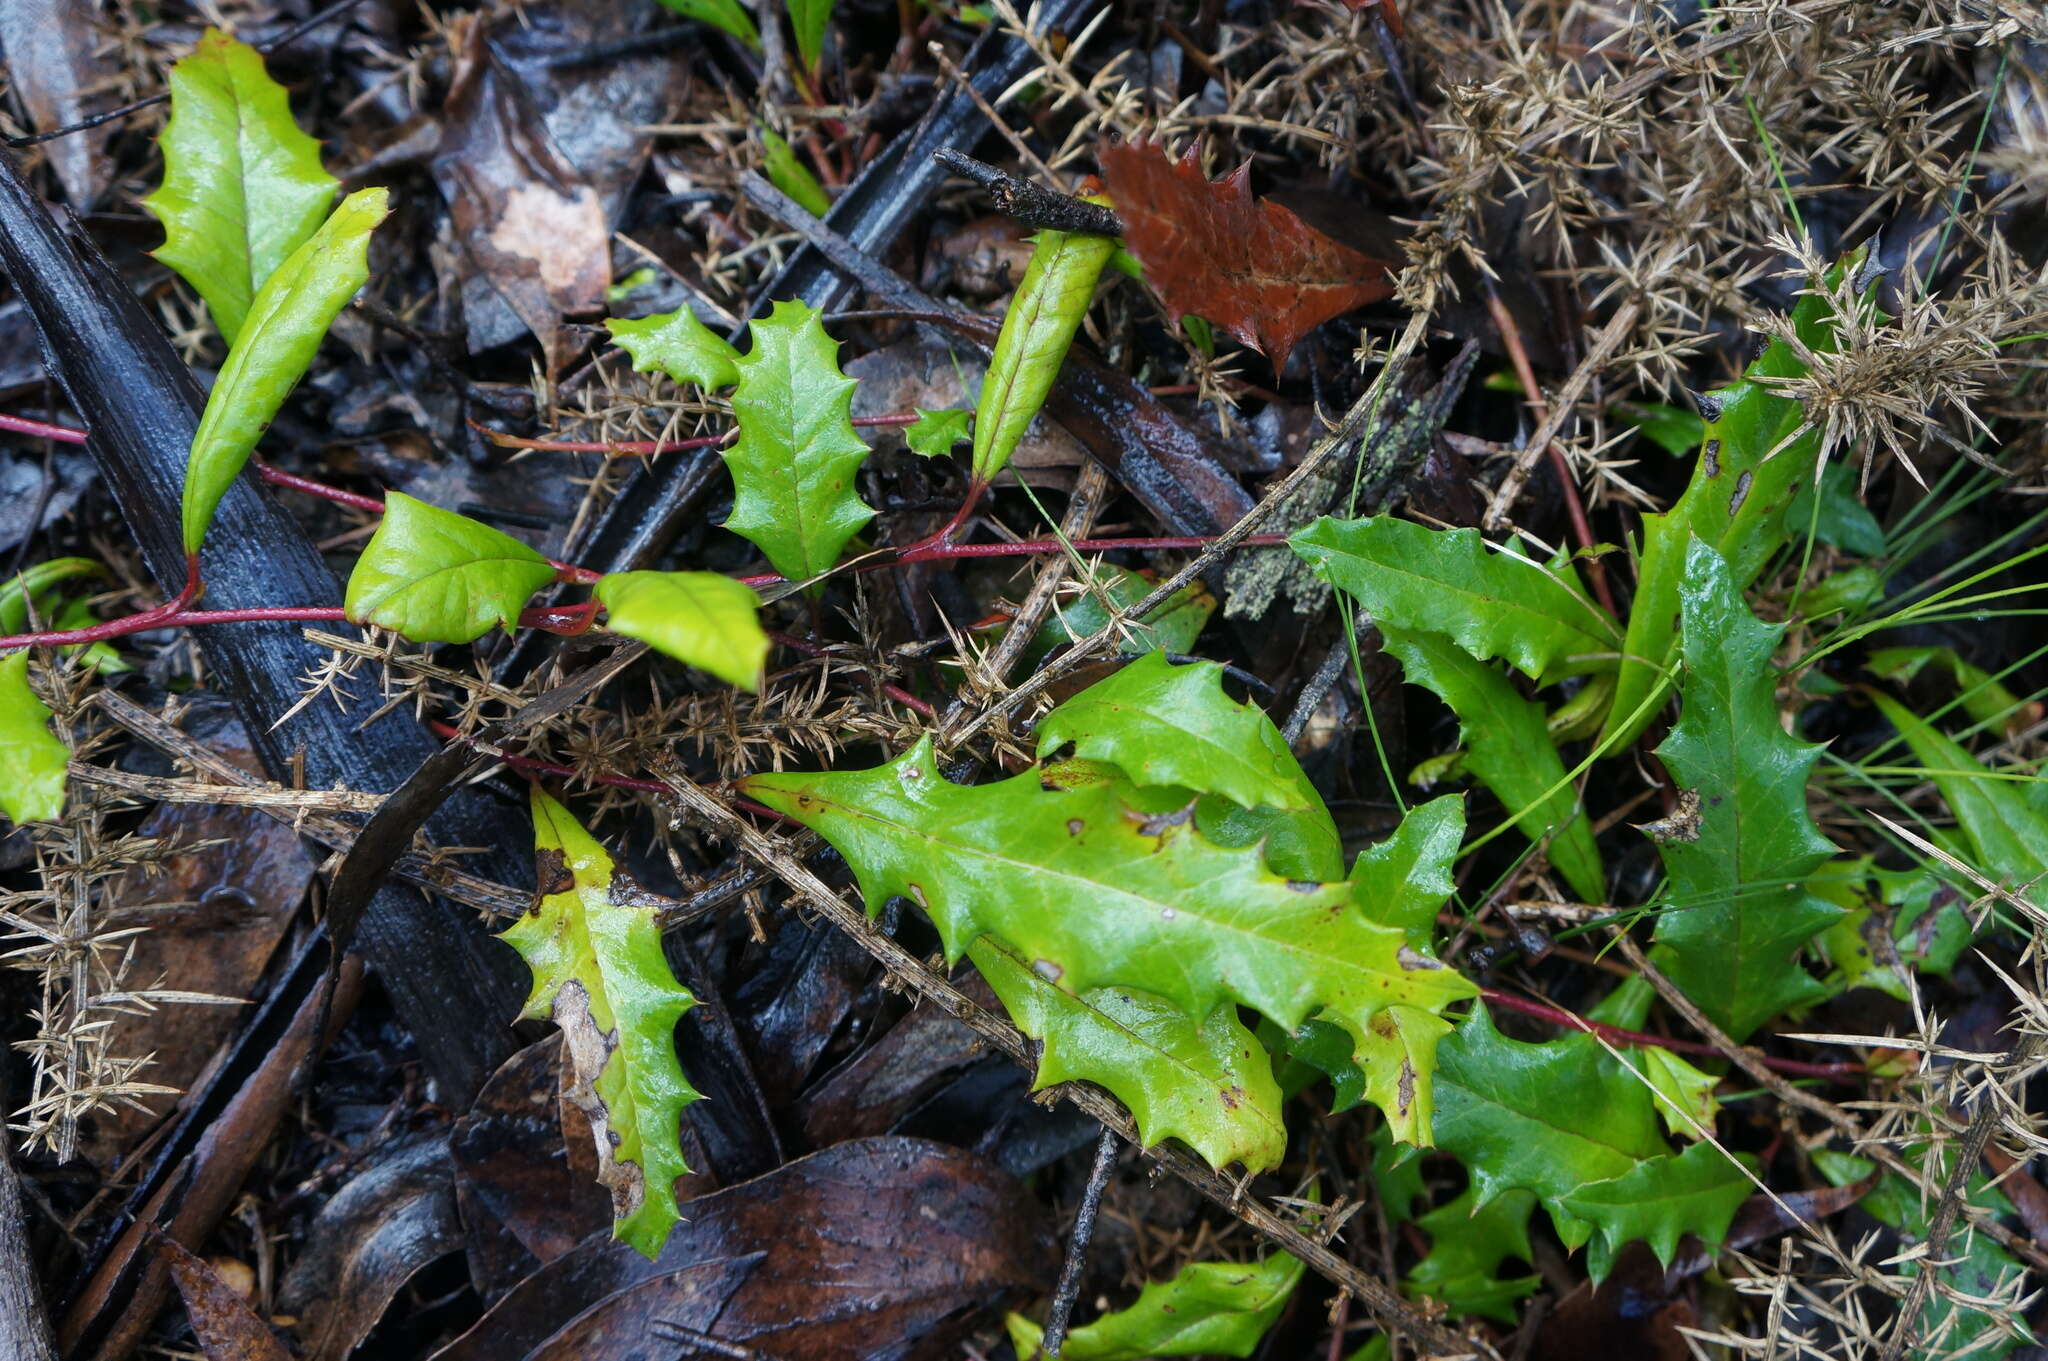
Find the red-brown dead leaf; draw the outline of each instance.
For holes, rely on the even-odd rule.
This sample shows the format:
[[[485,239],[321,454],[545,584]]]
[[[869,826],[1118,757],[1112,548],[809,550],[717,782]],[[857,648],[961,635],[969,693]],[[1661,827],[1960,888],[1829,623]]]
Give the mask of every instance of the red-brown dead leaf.
[[[207,1263],[168,1237],[158,1239],[158,1248],[184,1301],[190,1322],[203,1354],[211,1361],[290,1361],[290,1355],[244,1298]]]
[[[1098,157],[1114,204],[1125,225],[1125,239],[1174,321],[1191,312],[1270,356],[1277,374],[1298,338],[1319,323],[1391,294],[1390,265],[1331,239],[1276,202],[1256,199],[1248,187],[1249,162],[1218,182],[1206,179],[1195,160],[1195,148],[1176,162],[1155,142],[1104,145]]]

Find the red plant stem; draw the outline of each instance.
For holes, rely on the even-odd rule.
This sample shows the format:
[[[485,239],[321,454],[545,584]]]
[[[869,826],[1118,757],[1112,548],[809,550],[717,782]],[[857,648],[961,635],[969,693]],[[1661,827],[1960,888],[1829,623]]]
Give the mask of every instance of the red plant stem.
[[[1487,305],[1532,410],[1540,424],[1548,419],[1547,407],[1513,317],[1490,284],[1484,288]],[[1547,452],[1560,485],[1570,526],[1580,548],[1591,551],[1596,543],[1563,447],[1554,439],[1550,440]],[[1604,562],[1597,555],[1586,558],[1588,584],[1601,605],[1615,618],[1620,617],[1607,580]]]
[[[928,719],[936,718],[936,710],[932,705],[898,686],[884,682],[880,687],[883,693]],[[832,655],[829,649],[778,631],[768,631],[767,636],[772,640],[810,657],[824,657]]]
[[[612,456],[644,456],[728,444],[737,437],[737,430],[673,441],[580,441],[526,438],[502,433],[471,422],[472,426],[493,443],[506,448],[559,452],[603,453]],[[900,427],[914,424],[919,418],[915,413],[853,418],[851,424],[857,428]]]
[[[1710,1044],[1681,1040],[1591,1022],[1569,1011],[1492,989],[1481,989],[1481,997],[1488,1003],[1560,1026],[1595,1034],[1615,1044],[1637,1047],[1656,1047],[1679,1053],[1702,1057],[1726,1057]],[[1868,1075],[1860,1065],[1848,1063],[1822,1063],[1763,1056],[1760,1060],[1767,1066],[1786,1075],[1853,1083]]]
[[[0,430],[72,443],[83,443],[87,437],[85,432],[27,418],[0,414]]]
[[[200,584],[197,555],[188,553],[186,581],[178,596],[155,607],[124,618],[81,629],[4,636],[0,636],[0,654],[32,646],[88,644],[160,627],[175,626],[189,612],[186,608],[198,595]]]
[[[659,782],[603,773],[584,773],[573,767],[542,761],[514,753],[500,751],[485,754],[522,773],[548,775],[566,779],[589,779],[598,784],[656,794],[667,793],[667,787]],[[445,740],[474,745],[452,725],[440,720],[430,720],[429,728]]]
[[[323,498],[335,503],[374,514],[383,514],[385,507],[384,499],[351,492],[307,478],[286,472],[260,460],[252,460],[252,465],[261,477],[272,484]],[[558,580],[574,584],[593,584],[604,575],[590,569],[557,560],[549,559],[550,564],[556,569]]]
[[[1056,540],[1028,540],[1008,543],[967,544],[930,543],[913,547],[887,565],[938,559],[996,557],[1059,553],[1067,547]],[[1206,547],[1216,540],[1211,536],[1174,536],[1147,538],[1080,539],[1070,541],[1071,547],[1077,552],[1101,552],[1128,549],[1198,549]],[[1286,535],[1248,535],[1239,542],[1241,547],[1277,546],[1287,542]]]

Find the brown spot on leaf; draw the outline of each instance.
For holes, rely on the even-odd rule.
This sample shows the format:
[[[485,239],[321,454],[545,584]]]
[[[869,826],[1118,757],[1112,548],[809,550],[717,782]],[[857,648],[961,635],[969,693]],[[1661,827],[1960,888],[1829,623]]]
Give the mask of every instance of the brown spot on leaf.
[[[1404,1059],[1401,1065],[1397,1083],[1397,1111],[1404,1116],[1409,1112],[1416,1093],[1417,1074],[1411,1061]]]
[[[1241,1085],[1233,1085],[1219,1089],[1219,1095],[1226,1109],[1235,1110],[1241,1105],[1244,1094],[1244,1090]]]
[[[599,1156],[599,1180],[611,1194],[615,1219],[629,1218],[639,1207],[645,1196],[645,1174],[638,1164],[619,1160],[614,1154],[621,1140],[614,1128],[614,1116],[597,1090],[597,1083],[618,1045],[617,1032],[603,1030],[590,1012],[588,993],[580,982],[571,979],[555,993],[552,1018],[560,1029],[565,1059],[563,1096],[588,1119]]]
[[[552,896],[572,891],[575,886],[574,875],[568,868],[561,851],[552,849],[546,849],[536,852],[536,870],[539,896]]]
[[[1651,822],[1637,825],[1637,830],[1659,842],[1691,842],[1699,840],[1701,800],[1698,791],[1693,789],[1681,789],[1678,794],[1677,806],[1668,817]]]
[[[1066,826],[1069,835],[1078,837],[1083,831],[1085,827],[1083,820],[1076,818],[1067,820]]]
[[[1733,518],[1739,511],[1749,492],[1753,481],[1753,474],[1746,469],[1738,477],[1730,498],[1728,512]]]
[[[1702,455],[1706,475],[1709,479],[1718,477],[1721,471],[1719,458],[1721,443],[1718,439],[1709,439],[1704,445]]]
[[[1397,961],[1403,969],[1408,971],[1441,970],[1446,967],[1440,961],[1421,954],[1404,944],[1397,952]]]
[[[1194,818],[1195,803],[1191,800],[1186,806],[1167,813],[1148,815],[1127,813],[1137,824],[1140,835],[1163,838],[1173,828],[1191,824]]]

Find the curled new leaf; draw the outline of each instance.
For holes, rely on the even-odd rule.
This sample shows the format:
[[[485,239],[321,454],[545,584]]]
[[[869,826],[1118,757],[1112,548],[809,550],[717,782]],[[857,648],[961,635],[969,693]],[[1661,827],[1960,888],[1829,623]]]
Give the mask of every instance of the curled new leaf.
[[[1196,829],[1193,806],[1165,814],[1139,810],[1139,791],[1115,775],[1048,790],[1035,769],[992,785],[961,787],[942,778],[928,737],[896,761],[869,771],[758,775],[743,781],[744,794],[820,832],[853,866],[871,914],[897,895],[917,902],[931,918],[949,957],[956,960],[984,931],[1006,944],[1043,976],[1076,994],[1111,985],[1155,991],[1190,1017],[1204,1018],[1225,1002],[1250,1006],[1292,1031],[1317,1008],[1364,1048],[1377,1015],[1396,1005],[1431,1014],[1475,991],[1464,978],[1406,946],[1399,930],[1372,923],[1354,908],[1352,885],[1291,882],[1268,870],[1256,847],[1222,848]]]
[[[673,312],[636,319],[610,319],[605,323],[615,342],[631,356],[636,371],[647,373],[658,371],[680,384],[694,384],[710,390],[728,387],[738,382],[737,352],[730,343],[710,330],[687,306]]]
[[[1666,973],[1719,1025],[1740,1041],[1781,1010],[1825,996],[1825,988],[1798,963],[1800,949],[1842,914],[1841,909],[1813,894],[1804,881],[1834,850],[1817,830],[1807,809],[1806,785],[1820,748],[1788,736],[1779,720],[1771,655],[1784,628],[1762,624],[1749,612],[1727,562],[1706,542],[1692,540],[1682,592],[1684,684],[1681,717],[1657,752],[1687,792],[1689,811],[1654,828],[1669,882],[1668,901],[1655,930]]]
[[[350,194],[311,238],[298,247],[260,288],[206,402],[189,454],[182,513],[183,544],[188,554],[196,553],[220,501],[283,402],[309,366],[334,317],[366,281],[368,237],[389,211],[387,191],[377,187]]]
[[[1117,247],[1113,237],[1045,230],[1037,235],[1027,269],[1003,321],[981,390],[974,419],[972,474],[978,484],[990,481],[1005,467],[1049,394],[1073,337],[1087,311],[1100,272]]]
[[[1168,1138],[1180,1139],[1218,1170],[1238,1161],[1249,1171],[1266,1171],[1279,1163],[1287,1147],[1279,1092],[1266,1051],[1228,1006],[1217,1008],[1199,1024],[1157,996],[1126,988],[1097,988],[1077,997],[1036,975],[1012,951],[985,935],[971,947],[968,955],[1020,1030],[1042,1044],[1034,1091],[1070,1081],[1089,1081],[1108,1090],[1129,1108],[1145,1145],[1154,1147]]]
[[[1068,1333],[1060,1354],[1062,1361],[1140,1361],[1144,1358],[1210,1355],[1249,1357],[1276,1320],[1303,1274],[1303,1262],[1285,1253],[1277,1253],[1257,1265],[1198,1261],[1185,1267],[1170,1281],[1148,1283],[1134,1304]],[[1039,1361],[1043,1329],[1021,1316],[1011,1313],[1006,1324],[1018,1361]]]
[[[626,636],[640,639],[670,656],[750,691],[758,688],[770,643],[758,620],[759,596],[743,583],[715,573],[639,571],[607,575],[597,583],[594,594],[608,612],[607,627]]]
[[[1502,659],[1529,676],[1546,682],[1612,664],[1620,632],[1605,612],[1584,597],[1568,562],[1545,564],[1486,544],[1477,530],[1435,530],[1387,515],[1348,521],[1325,517],[1292,535],[1288,543],[1323,579],[1354,597],[1382,625],[1444,634],[1479,660]]]
[[[522,1017],[552,1020],[560,1027],[572,1082],[568,1095],[590,1121],[599,1164],[599,1178],[614,1198],[614,1235],[652,1260],[679,1218],[674,1181],[688,1171],[679,1145],[682,1107],[700,1098],[682,1074],[675,1047],[675,1025],[696,1000],[674,977],[663,954],[659,929],[607,852],[562,806],[536,787],[532,796],[539,885],[535,906],[501,935],[531,967],[534,983]]]
[[[294,124],[285,91],[267,73],[259,53],[217,29],[208,28],[193,53],[174,64],[170,72],[171,116],[161,138],[165,170],[163,184],[142,203],[164,226],[167,240],[154,254],[199,291],[224,340],[233,345],[264,281],[321,225],[338,182],[321,167],[318,143]]]
[[[28,683],[28,654],[24,649],[0,657],[0,807],[15,824],[58,819],[63,814],[68,749],[49,729],[51,712]]]
[[[394,491],[386,496],[385,517],[352,571],[345,596],[345,612],[352,622],[387,628],[419,642],[470,642],[496,626],[511,630],[528,598],[555,578],[555,569],[541,554],[499,530]]]
[[[723,455],[735,485],[735,502],[725,527],[755,542],[780,574],[794,582],[809,579],[834,566],[844,545],[876,513],[854,491],[854,476],[869,450],[851,425],[850,406],[855,381],[843,375],[836,362],[837,344],[824,330],[818,310],[800,302],[782,301],[768,317],[753,321],[751,352],[735,361],[739,379],[731,398],[740,437]]]
[[[1156,145],[1138,143],[1103,146],[1098,157],[1114,204],[1126,227],[1125,239],[1173,321],[1194,313],[1269,356],[1278,373],[1299,337],[1326,320],[1391,294],[1388,264],[1335,241],[1277,202],[1255,199],[1249,187],[1249,162],[1221,181],[1209,182],[1196,164],[1194,146],[1177,162]]]

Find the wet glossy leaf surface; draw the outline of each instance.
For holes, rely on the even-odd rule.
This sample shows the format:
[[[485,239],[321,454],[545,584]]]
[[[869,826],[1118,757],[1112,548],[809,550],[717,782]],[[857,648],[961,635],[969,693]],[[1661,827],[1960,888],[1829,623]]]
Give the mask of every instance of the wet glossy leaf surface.
[[[386,498],[384,519],[351,572],[344,607],[352,621],[388,628],[416,641],[468,642],[497,627],[510,631],[528,600],[555,577],[555,570],[541,554],[501,531],[394,491]]]

